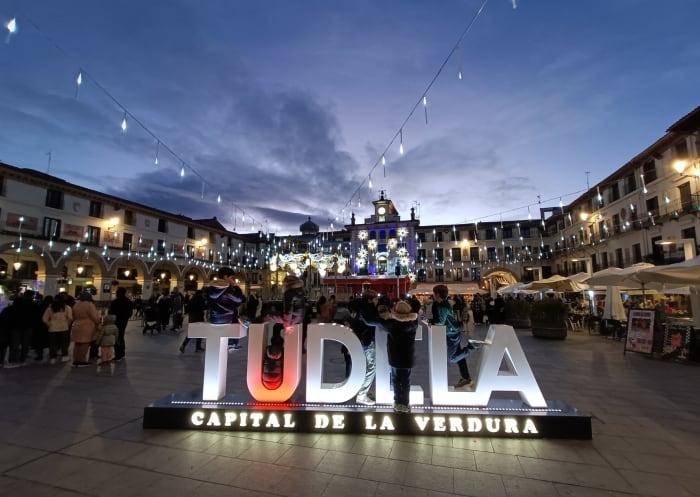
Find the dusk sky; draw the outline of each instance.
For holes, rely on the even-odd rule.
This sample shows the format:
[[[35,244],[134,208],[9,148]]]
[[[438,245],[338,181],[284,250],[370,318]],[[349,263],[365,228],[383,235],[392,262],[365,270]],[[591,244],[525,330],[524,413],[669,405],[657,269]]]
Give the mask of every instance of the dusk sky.
[[[77,184],[195,219],[216,217],[229,229],[295,234],[308,216],[324,230],[345,225],[354,211],[359,222],[372,213],[371,203],[383,188],[406,219],[415,204],[422,225],[517,219],[539,216],[538,208],[567,204],[664,135],[669,126],[699,105],[700,41],[697,30],[700,8],[699,0],[516,0],[487,0],[479,17],[474,17],[485,0],[217,0],[120,0],[0,0],[2,26],[16,17],[17,32],[3,31],[0,46],[0,162],[45,172]],[[78,89],[75,79],[82,68],[84,80]],[[422,103],[408,116],[426,94],[427,120]],[[460,36],[473,20],[471,27],[454,51]],[[404,154],[398,154],[401,130]],[[386,147],[386,167],[379,162]],[[120,129],[126,111],[127,130]]]

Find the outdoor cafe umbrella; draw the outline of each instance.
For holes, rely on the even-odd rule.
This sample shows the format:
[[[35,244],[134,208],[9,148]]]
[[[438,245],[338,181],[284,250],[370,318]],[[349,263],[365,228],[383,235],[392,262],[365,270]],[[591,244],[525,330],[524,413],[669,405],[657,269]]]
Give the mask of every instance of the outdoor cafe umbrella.
[[[544,290],[548,289],[554,292],[580,292],[585,291],[589,286],[585,284],[576,282],[567,277],[559,275],[553,275],[551,277],[529,283],[525,288],[536,290]]]
[[[621,295],[621,288],[616,286],[608,286],[606,289],[604,308],[602,318],[620,321],[626,321],[626,312]]]
[[[689,293],[690,306],[693,317],[693,326],[700,329],[700,256],[692,259],[673,264],[661,266],[657,266],[640,271],[638,278],[646,284],[659,285],[666,287],[677,286],[675,287],[690,286]]]
[[[678,263],[647,268],[639,272],[635,277],[640,281],[644,283],[659,283],[667,285],[690,286],[696,286],[700,285],[700,256]]]
[[[644,263],[637,263],[625,268],[610,267],[593,273],[586,281],[587,284],[593,286],[603,286],[607,287],[614,286],[625,288],[644,289],[644,283],[638,279],[638,274],[643,270],[654,267],[654,264]]]

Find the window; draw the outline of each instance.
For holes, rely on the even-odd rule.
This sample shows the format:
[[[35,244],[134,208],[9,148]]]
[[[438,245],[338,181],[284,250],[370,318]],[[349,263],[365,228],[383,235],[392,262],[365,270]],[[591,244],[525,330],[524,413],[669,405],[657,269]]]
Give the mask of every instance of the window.
[[[381,240],[385,240],[386,238],[386,230],[383,228],[379,230],[379,239]]]
[[[389,238],[395,238],[397,237],[396,232],[396,228],[390,228],[389,233]]]
[[[133,242],[133,234],[129,233],[124,233],[123,235],[122,248],[125,249],[130,250]]]
[[[88,245],[98,246],[100,243],[100,238],[101,228],[92,226],[87,226],[85,243]]]
[[[369,231],[369,239],[371,240],[375,240],[377,236],[377,235],[376,231],[372,229],[372,230]]]
[[[633,173],[632,175],[627,176],[624,181],[625,187],[624,191],[625,195],[634,192],[636,189],[636,177]]]
[[[444,272],[443,268],[436,268],[435,271],[435,281],[438,282],[443,282],[445,281],[444,276]]]
[[[451,241],[460,241],[461,239],[461,235],[459,230],[453,229],[451,233]]]
[[[60,239],[61,234],[61,220],[47,217],[44,218],[42,233],[42,237],[52,240]]]
[[[611,187],[610,192],[611,197],[611,201],[615,201],[619,199],[620,197],[620,190],[619,185],[616,181]]]
[[[187,229],[187,238],[191,239],[195,239],[195,232],[194,227],[190,226],[188,226]]]
[[[613,229],[613,233],[618,234],[621,232],[620,215],[618,214],[614,214],[612,219]]]
[[[511,227],[504,227],[506,228],[502,228],[502,238],[505,239],[512,239],[513,237],[513,228]]]
[[[634,263],[638,263],[643,261],[642,257],[641,244],[638,243],[633,245],[632,250],[633,248],[633,255]]]
[[[450,249],[451,253],[451,258],[453,262],[461,262],[461,249],[459,248],[452,248]]]
[[[521,237],[526,238],[530,238],[532,237],[531,232],[531,228],[529,227],[522,227],[520,231],[521,235]]]
[[[426,233],[424,232],[420,232],[418,233],[417,234],[417,238],[419,242],[426,242]]]
[[[417,254],[417,262],[424,263],[427,261],[426,250],[421,248],[422,249],[418,249]]]
[[[648,184],[657,179],[657,173],[654,159],[644,163],[643,170],[643,174],[645,183]]]
[[[4,176],[0,176],[0,196],[4,196],[5,194],[5,180]]]
[[[434,251],[435,261],[437,263],[442,263],[444,260],[444,249],[440,248],[436,248]]]
[[[495,247],[488,247],[487,250],[487,257],[489,261],[496,261],[497,259],[497,252]]]
[[[161,239],[160,238],[157,242],[157,254],[160,255],[165,255],[165,241]]]
[[[654,197],[646,200],[646,207],[648,215],[654,216],[658,216],[659,212],[659,208],[658,197]]]
[[[623,249],[621,248],[617,248],[615,252],[616,256],[616,261],[617,267],[624,267]]]
[[[133,211],[125,209],[124,214],[124,224],[127,225],[133,226],[135,224],[134,219],[134,215]]]
[[[442,242],[443,240],[443,233],[441,232],[436,232],[438,231],[434,232],[434,242]]]
[[[689,155],[688,148],[688,143],[684,137],[682,140],[674,145],[675,152],[675,156],[680,159],[687,159]]]
[[[161,219],[158,220],[158,232],[165,233],[167,233],[167,222],[166,220],[161,218]]]
[[[46,199],[45,206],[58,209],[63,209],[63,192],[57,190],[47,189]]]
[[[97,201],[90,201],[89,214],[91,217],[102,218],[102,203]]]
[[[604,252],[600,255],[602,255],[602,263],[603,269],[607,269],[609,266],[608,257],[608,253],[606,252]]]
[[[480,260],[479,249],[478,247],[471,247],[469,252],[469,256],[471,261],[478,261]]]
[[[492,229],[486,229],[486,239],[489,240],[496,240],[497,236],[496,237],[497,229],[498,228],[494,228]]]
[[[504,248],[504,258],[508,261],[513,259],[513,249],[511,246],[507,246],[505,247]]]
[[[387,244],[385,243],[379,243],[378,246],[378,252],[387,252]]]

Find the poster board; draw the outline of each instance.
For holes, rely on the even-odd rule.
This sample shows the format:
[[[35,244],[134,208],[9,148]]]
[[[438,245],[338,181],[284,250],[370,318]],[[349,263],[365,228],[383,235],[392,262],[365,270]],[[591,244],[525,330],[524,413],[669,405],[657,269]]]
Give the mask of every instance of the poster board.
[[[625,348],[625,352],[629,350],[635,352],[650,354],[652,353],[654,325],[654,310],[635,309],[631,309],[629,314],[627,335]]]

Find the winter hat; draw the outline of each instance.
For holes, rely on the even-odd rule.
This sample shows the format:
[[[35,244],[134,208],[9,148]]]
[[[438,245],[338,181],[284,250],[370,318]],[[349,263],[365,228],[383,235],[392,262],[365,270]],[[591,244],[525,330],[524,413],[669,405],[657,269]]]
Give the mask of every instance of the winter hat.
[[[417,314],[413,312],[411,306],[408,302],[402,301],[398,301],[394,306],[391,313],[392,318],[398,321],[413,321],[417,320]]]

